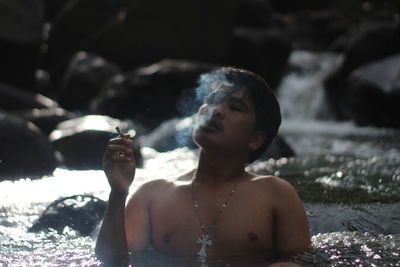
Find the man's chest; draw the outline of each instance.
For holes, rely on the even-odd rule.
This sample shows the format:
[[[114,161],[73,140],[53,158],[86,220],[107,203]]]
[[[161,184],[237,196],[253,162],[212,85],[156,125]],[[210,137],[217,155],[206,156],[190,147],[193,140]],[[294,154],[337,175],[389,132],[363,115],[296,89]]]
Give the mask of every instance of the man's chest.
[[[200,202],[196,208],[193,199],[189,196],[183,194],[166,198],[162,201],[158,201],[152,208],[151,213],[152,244],[157,250],[176,255],[183,256],[193,256],[202,249],[206,249],[207,255],[219,257],[259,255],[273,249],[273,222],[272,209],[265,203],[261,203],[259,200],[252,198],[245,199],[239,195],[231,199],[224,209],[222,206],[223,201],[212,200]],[[200,226],[204,226],[203,230]]]

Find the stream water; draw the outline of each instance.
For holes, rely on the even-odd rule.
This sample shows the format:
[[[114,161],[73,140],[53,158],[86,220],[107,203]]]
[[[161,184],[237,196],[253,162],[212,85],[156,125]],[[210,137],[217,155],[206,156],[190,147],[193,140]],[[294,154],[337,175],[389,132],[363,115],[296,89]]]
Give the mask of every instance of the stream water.
[[[309,220],[312,234],[313,251],[298,257],[298,261],[306,266],[400,266],[400,131],[392,129],[381,129],[370,127],[358,127],[349,122],[335,122],[330,120],[329,110],[325,107],[321,80],[340,63],[340,57],[332,54],[315,54],[297,50],[291,56],[290,60],[292,68],[282,83],[279,93],[283,113],[285,118],[280,133],[292,147],[296,153],[295,157],[256,163],[248,167],[250,171],[277,175],[286,179],[295,186],[304,202]],[[34,180],[27,178],[12,182],[6,181],[0,182],[0,266],[98,266],[99,262],[94,255],[94,237],[82,237],[75,231],[67,227],[60,233],[54,231],[31,233],[27,230],[51,202],[59,198],[79,194],[90,194],[107,201],[109,187],[101,170],[82,171],[57,169],[53,175]],[[138,170],[132,191],[141,183],[147,180],[170,176],[192,169],[196,165],[197,153],[184,147],[170,152],[159,153],[149,148],[143,148],[144,166]]]

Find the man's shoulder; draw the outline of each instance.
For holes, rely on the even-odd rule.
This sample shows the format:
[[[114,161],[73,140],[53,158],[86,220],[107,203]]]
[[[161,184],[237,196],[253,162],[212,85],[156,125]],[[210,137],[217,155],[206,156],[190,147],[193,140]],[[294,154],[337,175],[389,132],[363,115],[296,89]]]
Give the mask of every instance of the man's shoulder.
[[[136,189],[134,194],[155,195],[154,193],[159,193],[174,189],[178,187],[183,184],[187,184],[188,180],[187,181],[188,174],[187,173],[181,175],[177,177],[170,177],[166,178],[149,180],[142,183]]]
[[[132,193],[129,199],[128,207],[135,206],[140,204],[148,207],[154,200],[156,198],[160,196],[170,188],[173,186],[173,182],[165,179],[155,179],[148,181],[144,182],[137,186],[137,187]]]
[[[249,180],[253,183],[259,185],[269,186],[278,187],[286,187],[291,186],[291,184],[285,180],[279,177],[270,175],[264,175],[252,174],[252,178]]]
[[[174,185],[174,183],[172,180],[164,179],[153,179],[155,180],[150,180],[142,183],[138,186],[135,193],[144,193],[155,192],[155,190],[159,190],[166,189],[166,187],[170,187]]]
[[[288,193],[296,193],[296,192],[293,186],[287,181],[286,180],[276,176],[259,175],[253,174],[253,176],[250,180],[250,184],[251,183],[253,187],[258,188],[261,190],[266,191],[273,195],[280,195]]]

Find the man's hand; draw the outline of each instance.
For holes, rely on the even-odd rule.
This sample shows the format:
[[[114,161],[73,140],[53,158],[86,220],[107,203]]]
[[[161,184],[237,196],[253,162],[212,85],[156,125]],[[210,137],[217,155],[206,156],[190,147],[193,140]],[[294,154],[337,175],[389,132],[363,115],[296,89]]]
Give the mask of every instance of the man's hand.
[[[129,134],[126,134],[110,140],[106,149],[105,153],[103,157],[103,168],[108,180],[112,190],[113,191],[121,193],[128,193],[131,184],[134,178],[136,167],[136,163],[133,157],[133,152],[132,147],[133,143],[131,139]]]

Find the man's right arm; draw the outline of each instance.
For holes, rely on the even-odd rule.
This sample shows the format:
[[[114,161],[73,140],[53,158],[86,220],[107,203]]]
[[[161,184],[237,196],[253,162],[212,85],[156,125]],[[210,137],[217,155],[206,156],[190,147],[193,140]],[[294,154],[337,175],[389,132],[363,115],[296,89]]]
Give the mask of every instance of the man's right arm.
[[[111,188],[108,204],[100,231],[97,239],[95,252],[98,258],[110,265],[127,266],[128,262],[128,247],[126,238],[125,221],[125,204],[129,189],[135,175],[136,165],[132,151],[132,142],[129,135],[125,135],[110,140],[103,158],[103,167]]]
[[[126,195],[111,191],[107,208],[99,234],[96,245],[96,253],[97,257],[108,265],[106,266],[127,266],[129,261],[129,252],[134,251],[138,252],[147,248],[150,243],[151,230],[150,229],[149,208],[150,202],[148,198],[149,194],[148,191],[151,187],[151,182],[144,184],[138,188],[128,202],[125,209]]]
[[[126,239],[125,220],[125,205],[127,194],[122,193],[111,190],[107,207],[96,243],[96,247],[95,251],[98,258],[109,265],[114,266],[128,266],[129,259],[128,256],[128,248]]]

